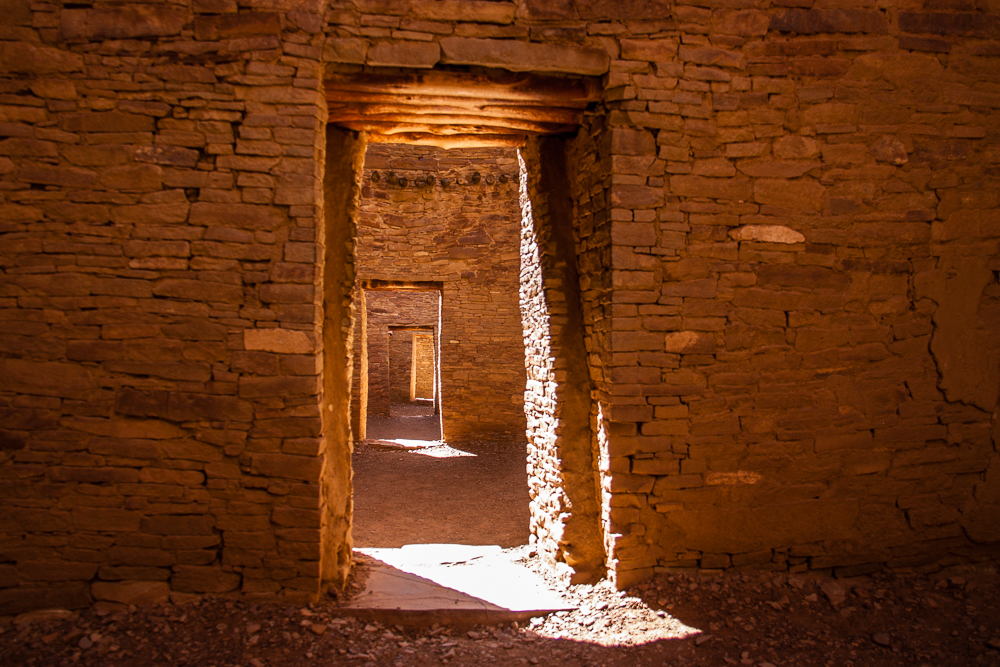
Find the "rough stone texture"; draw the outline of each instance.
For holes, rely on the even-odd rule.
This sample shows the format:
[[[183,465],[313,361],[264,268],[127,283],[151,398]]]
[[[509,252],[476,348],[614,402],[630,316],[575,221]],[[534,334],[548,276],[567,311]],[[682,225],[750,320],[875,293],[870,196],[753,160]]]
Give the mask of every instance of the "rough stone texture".
[[[584,337],[593,339],[592,322],[585,326],[584,307],[595,295],[579,293],[584,280],[594,277],[593,267],[583,263],[589,235],[573,227],[573,201],[583,193],[570,192],[566,144],[556,138],[531,143],[521,151],[519,190],[521,213],[521,258],[520,303],[526,364],[528,371],[524,408],[527,418],[529,486],[532,538],[548,561],[566,563],[579,581],[595,580],[606,565],[601,535],[599,494],[601,490],[592,421],[591,381]]]
[[[517,165],[513,149],[467,149],[446,151],[438,148],[391,145],[371,145],[366,158],[357,254],[358,280],[440,283],[440,290],[420,299],[403,292],[396,298],[374,290],[366,290],[368,320],[368,412],[389,415],[390,356],[387,345],[389,325],[433,326],[440,337],[440,406],[443,435],[449,441],[487,437],[519,442],[524,432],[524,351],[517,302],[519,216],[515,196]],[[360,400],[352,408],[356,425],[360,419]],[[363,353],[356,339],[355,355]],[[360,378],[355,376],[355,388],[360,391]],[[436,309],[440,292],[440,320]]]
[[[584,522],[580,572],[596,572],[595,556],[622,585],[662,568],[745,563],[792,572],[847,567],[932,567],[996,556],[998,539],[997,314],[1000,72],[996,65],[997,16],[986,3],[787,6],[794,3],[685,8],[662,2],[616,1],[461,3],[460,13],[439,15],[455,3],[272,1],[264,3],[91,3],[19,3],[0,20],[0,498],[0,613],[88,605],[108,582],[166,582],[174,592],[230,592],[308,600],[344,580],[350,560],[350,391],[357,227],[364,139],[325,125],[324,68],[355,68],[373,53],[422,53],[515,70],[600,73],[606,91],[567,150],[578,286],[590,386],[589,423],[547,424],[536,431],[553,455],[536,459],[545,470],[571,469],[560,451],[591,458],[576,482],[552,494],[592,492],[600,507],[536,503],[536,539],[554,559],[570,560],[557,535],[565,523]],[[788,244],[729,234],[753,226],[787,227],[806,241]],[[433,244],[461,253],[468,247],[445,239]],[[554,366],[555,392],[570,377]],[[499,402],[514,411],[520,388]]]

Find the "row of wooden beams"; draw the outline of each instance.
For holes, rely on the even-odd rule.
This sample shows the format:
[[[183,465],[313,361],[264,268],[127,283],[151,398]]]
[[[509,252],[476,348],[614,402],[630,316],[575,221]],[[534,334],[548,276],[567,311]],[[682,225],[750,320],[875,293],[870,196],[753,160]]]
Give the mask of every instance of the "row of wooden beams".
[[[475,116],[568,124],[579,124],[582,114],[582,110],[567,107],[545,107],[525,105],[510,105],[495,101],[483,101],[466,98],[428,98],[424,100],[414,99],[410,95],[404,100],[394,99],[390,96],[379,96],[385,99],[376,100],[342,99],[329,104],[329,122],[335,122],[344,114],[364,113],[369,114],[407,114],[415,116],[448,114],[460,116]]]
[[[562,124],[473,116],[441,115],[373,114],[345,112],[329,120],[340,126],[354,130],[377,131],[384,133],[408,132],[415,131],[442,134],[456,134],[470,131],[503,134],[513,133],[524,134],[553,134],[568,133],[575,130],[575,124]],[[399,128],[393,131],[388,128]]]
[[[352,91],[339,91],[335,97],[327,90],[328,104],[333,106],[347,104],[370,103],[374,104],[387,103],[420,106],[434,106],[449,105],[474,109],[491,107],[518,108],[562,109],[581,112],[587,105],[568,102],[561,105],[526,99],[506,99],[486,96],[478,97],[438,95],[426,95],[414,93],[396,94],[378,92]]]

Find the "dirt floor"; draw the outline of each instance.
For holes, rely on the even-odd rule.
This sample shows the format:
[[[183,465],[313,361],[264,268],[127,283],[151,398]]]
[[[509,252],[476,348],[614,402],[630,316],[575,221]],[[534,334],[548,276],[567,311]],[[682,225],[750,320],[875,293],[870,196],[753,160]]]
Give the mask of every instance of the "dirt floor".
[[[558,584],[562,593],[581,608],[524,624],[467,628],[436,627],[413,630],[339,617],[335,599],[300,608],[238,599],[208,598],[181,606],[70,613],[36,614],[0,622],[0,665],[88,665],[112,667],[163,665],[208,667],[350,665],[385,667],[443,665],[547,665],[629,667],[636,665],[860,666],[959,667],[1000,665],[1000,587],[997,576],[980,569],[946,577],[879,575],[846,581],[761,573],[719,575],[670,573],[628,592],[615,592],[606,582],[595,586]]]
[[[358,444],[353,455],[354,481],[354,543],[356,547],[400,547],[406,544],[445,543],[511,547],[527,544],[529,536],[529,519],[526,462],[526,444],[522,442],[476,442],[450,446],[440,444],[440,422],[432,409],[394,405],[392,418],[371,416],[368,422],[368,440]]]

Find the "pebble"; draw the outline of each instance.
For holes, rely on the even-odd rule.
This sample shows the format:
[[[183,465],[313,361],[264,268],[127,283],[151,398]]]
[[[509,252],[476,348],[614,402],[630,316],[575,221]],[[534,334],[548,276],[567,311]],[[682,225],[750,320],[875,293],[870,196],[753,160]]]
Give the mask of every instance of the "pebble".
[[[310,631],[317,635],[321,635],[325,633],[328,627],[326,624],[316,623],[310,624]]]
[[[891,643],[891,640],[888,634],[884,633],[875,633],[872,637],[873,641],[880,646],[889,647]]]
[[[714,636],[710,634],[702,634],[695,638],[694,643],[697,646],[701,646],[706,643],[714,639]]]
[[[93,646],[93,642],[88,637],[84,637],[79,640],[78,644],[79,648],[83,649],[87,649]]]
[[[991,648],[1000,650],[1000,638],[994,638],[987,641],[987,645]]]

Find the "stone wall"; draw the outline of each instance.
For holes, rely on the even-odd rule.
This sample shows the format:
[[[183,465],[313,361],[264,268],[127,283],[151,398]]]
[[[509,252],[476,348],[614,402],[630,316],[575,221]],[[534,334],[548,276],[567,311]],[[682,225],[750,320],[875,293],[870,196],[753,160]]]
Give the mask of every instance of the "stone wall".
[[[589,453],[598,464],[606,563],[621,586],[663,567],[744,567],[859,573],[883,566],[928,567],[996,556],[1000,532],[1000,341],[1000,238],[998,13],[989,3],[888,0],[882,3],[733,3],[714,8],[667,2],[313,0],[47,3],[11,0],[0,17],[0,501],[0,612],[233,591],[306,600],[344,579],[350,559],[350,385],[356,225],[373,221],[369,205],[359,217],[359,179],[365,138],[325,127],[324,71],[452,66],[602,77],[605,95],[566,150],[579,283],[563,292],[579,295],[591,391]],[[484,351],[448,357],[472,332],[442,333],[442,368],[468,369],[455,383],[481,387],[504,381],[477,373]],[[452,266],[481,244],[436,237],[427,247]],[[487,272],[430,278],[467,282],[491,294],[514,294]],[[444,417],[460,435],[494,425],[462,422],[443,394]],[[543,434],[560,469],[564,442],[554,422]],[[492,404],[519,409],[520,389]],[[532,525],[556,525],[547,514]]]
[[[517,233],[519,220],[516,198],[516,156],[512,149],[467,149],[447,151],[430,147],[394,145],[371,145],[366,158],[357,251],[359,280],[441,283],[440,342],[440,405],[444,438],[454,441],[484,437],[518,441],[524,432],[524,354],[517,301],[518,269]],[[388,395],[376,405],[372,403],[373,388],[369,386],[369,410],[376,414],[388,414]],[[390,307],[385,309],[384,324],[405,325],[411,322],[393,319]],[[372,347],[376,333],[369,322],[369,364],[373,363]],[[411,323],[438,327],[436,310],[434,317]],[[427,176],[434,179],[433,186],[426,183]]]

